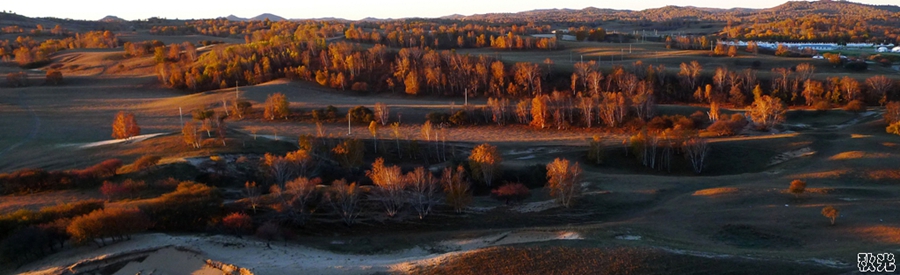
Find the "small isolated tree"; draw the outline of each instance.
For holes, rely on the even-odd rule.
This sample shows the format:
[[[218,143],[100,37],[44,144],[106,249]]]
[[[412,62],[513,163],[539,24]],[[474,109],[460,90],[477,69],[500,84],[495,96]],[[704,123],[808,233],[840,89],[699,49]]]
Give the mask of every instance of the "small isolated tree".
[[[353,168],[362,165],[365,152],[364,143],[357,139],[346,139],[332,149],[332,152],[337,159],[340,165],[345,168]]]
[[[493,180],[499,172],[502,161],[502,158],[496,147],[486,143],[477,146],[473,149],[469,158],[470,168],[475,179],[484,181],[487,186],[491,186]]]
[[[183,141],[187,144],[193,147],[199,149],[202,145],[202,135],[198,133],[198,129],[193,122],[186,122],[182,129]]]
[[[249,115],[252,111],[252,103],[248,101],[244,100],[234,100],[231,107],[231,112],[233,113],[240,119],[244,118],[244,116]]]
[[[527,187],[520,183],[508,183],[497,188],[491,191],[491,196],[497,200],[502,201],[506,204],[510,204],[510,202],[518,203],[530,197],[531,195],[530,191]]]
[[[461,213],[472,201],[472,196],[470,192],[470,184],[466,178],[464,169],[460,164],[455,170],[449,167],[445,168],[441,176],[441,181],[444,187],[447,203],[454,208],[457,213]]]
[[[754,101],[749,111],[751,119],[758,127],[765,129],[769,129],[779,124],[785,120],[785,107],[780,98],[763,95]]]
[[[839,210],[830,205],[824,207],[821,212],[822,215],[831,220],[831,225],[834,225],[836,219],[839,215]]]
[[[568,208],[573,204],[575,199],[581,194],[581,187],[579,183],[582,175],[582,170],[579,164],[576,162],[571,166],[569,160],[557,158],[547,165],[547,188],[550,189],[550,194],[563,206]]]
[[[377,152],[377,140],[378,126],[376,122],[375,120],[371,121],[368,127],[368,129],[370,133],[373,137],[374,151]]]
[[[264,118],[271,120],[275,120],[276,118],[280,118],[287,119],[290,114],[289,103],[285,95],[281,93],[276,93],[269,95],[265,103],[264,112]]]
[[[685,157],[689,160],[695,173],[701,173],[705,165],[705,161],[708,154],[709,148],[708,143],[705,139],[701,138],[694,136],[696,137],[691,137],[684,141],[682,148],[683,152],[685,153]]]
[[[291,159],[285,156],[280,156],[267,153],[262,157],[262,165],[269,176],[278,187],[283,187],[286,182],[294,177],[298,170],[298,164]]]
[[[407,199],[405,189],[407,183],[399,166],[385,166],[383,158],[377,158],[372,165],[372,169],[366,172],[366,176],[372,180],[376,188],[373,193],[373,199],[379,201],[384,205],[386,212],[389,217],[394,217],[404,205]]]
[[[440,189],[439,181],[433,176],[431,172],[420,166],[414,170],[406,174],[406,180],[410,190],[409,199],[410,203],[417,213],[420,219],[422,219],[429,214],[434,204],[438,202],[437,195]]]
[[[806,186],[806,182],[802,180],[798,179],[794,179],[790,184],[788,191],[789,192],[795,196],[795,198],[799,197],[805,190]]]
[[[112,137],[116,139],[127,139],[136,136],[140,134],[140,129],[137,123],[133,114],[121,111],[118,112],[112,125],[113,130]]]
[[[361,197],[361,192],[356,183],[348,184],[344,178],[339,180],[336,180],[332,183],[330,192],[328,193],[327,200],[331,205],[335,212],[339,215],[346,225],[350,226],[354,224],[359,214],[358,203]]]
[[[381,123],[383,125],[381,126],[386,126],[389,120],[389,113],[390,115],[389,109],[386,104],[379,102],[375,104],[374,115],[377,121]]]
[[[239,213],[235,212],[230,214],[223,218],[222,222],[222,226],[227,230],[236,235],[242,235],[251,232],[253,226],[252,223],[252,218],[248,215],[243,213]]]
[[[900,121],[900,101],[891,101],[886,104],[884,110],[883,116],[886,123],[891,124]]]
[[[245,188],[243,192],[247,199],[252,209],[255,214],[260,199],[261,191],[256,182],[252,182],[248,181],[249,182],[245,182]]]
[[[592,162],[596,164],[601,164],[603,160],[603,152],[602,139],[600,135],[594,135],[592,139],[589,143],[589,148],[587,154],[587,159]]]

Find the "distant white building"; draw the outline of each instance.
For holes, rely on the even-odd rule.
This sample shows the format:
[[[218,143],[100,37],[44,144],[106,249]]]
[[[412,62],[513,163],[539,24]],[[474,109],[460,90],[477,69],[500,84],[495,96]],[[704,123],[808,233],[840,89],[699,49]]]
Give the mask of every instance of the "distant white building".
[[[900,46],[896,47],[895,47],[890,51],[896,53],[900,53]]]
[[[881,52],[879,53],[888,52],[888,48],[886,47],[878,47],[876,50],[876,52]]]
[[[759,41],[761,42],[756,42],[759,48],[776,49],[779,45],[783,45],[787,47],[801,50],[806,49],[811,49],[821,51],[826,51],[838,49],[840,47],[835,43],[795,43],[787,42],[783,43],[777,42],[767,42]],[[745,46],[749,43],[742,41],[734,42],[728,41],[730,42],[720,42],[728,45],[734,45]]]

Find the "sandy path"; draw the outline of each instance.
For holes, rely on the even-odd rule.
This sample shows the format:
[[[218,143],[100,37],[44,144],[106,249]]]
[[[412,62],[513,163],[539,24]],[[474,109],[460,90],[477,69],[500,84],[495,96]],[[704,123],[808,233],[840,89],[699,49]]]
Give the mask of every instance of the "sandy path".
[[[250,269],[254,274],[368,274],[378,272],[407,272],[419,266],[439,264],[451,257],[492,246],[545,241],[582,239],[578,233],[566,231],[510,231],[478,238],[445,240],[429,246],[425,245],[386,254],[361,255],[353,254],[341,254],[294,244],[278,242],[269,243],[253,238],[241,238],[220,235],[212,236],[174,236],[163,234],[148,234],[137,236],[131,240],[110,245],[102,248],[88,247],[80,247],[64,251],[27,265],[16,271],[22,274],[55,274],[80,261],[100,260],[137,250],[173,245],[203,252],[202,257]],[[164,265],[168,262],[164,259],[155,259],[148,262],[151,266],[144,266],[145,270],[154,268],[151,264]],[[196,266],[185,265],[187,270],[178,270],[184,274],[190,274],[197,271]],[[443,253],[434,253],[429,251],[450,251]],[[175,257],[185,257],[180,254],[171,254]]]

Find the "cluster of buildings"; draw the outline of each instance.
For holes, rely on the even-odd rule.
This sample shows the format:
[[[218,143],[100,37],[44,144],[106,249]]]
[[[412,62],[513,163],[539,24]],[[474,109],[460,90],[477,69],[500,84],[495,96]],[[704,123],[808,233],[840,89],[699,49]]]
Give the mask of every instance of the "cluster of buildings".
[[[892,44],[856,43],[848,43],[844,45],[840,45],[836,43],[805,43],[783,42],[763,42],[761,41],[756,43],[759,48],[776,49],[780,45],[784,45],[791,48],[800,49],[810,49],[820,51],[826,51],[850,48],[875,48],[875,52],[891,52],[900,53],[900,46],[896,46]],[[718,42],[726,45],[747,46],[748,42],[744,41],[722,41]]]

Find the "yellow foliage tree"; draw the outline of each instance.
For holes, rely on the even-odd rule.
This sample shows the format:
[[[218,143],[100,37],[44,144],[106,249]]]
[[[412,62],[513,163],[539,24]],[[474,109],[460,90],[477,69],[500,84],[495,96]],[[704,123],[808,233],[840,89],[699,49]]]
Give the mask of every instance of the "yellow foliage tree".
[[[502,158],[496,147],[486,143],[477,146],[473,149],[469,158],[470,168],[472,170],[473,178],[484,181],[487,186],[492,186],[492,181],[498,173],[502,162]]]

